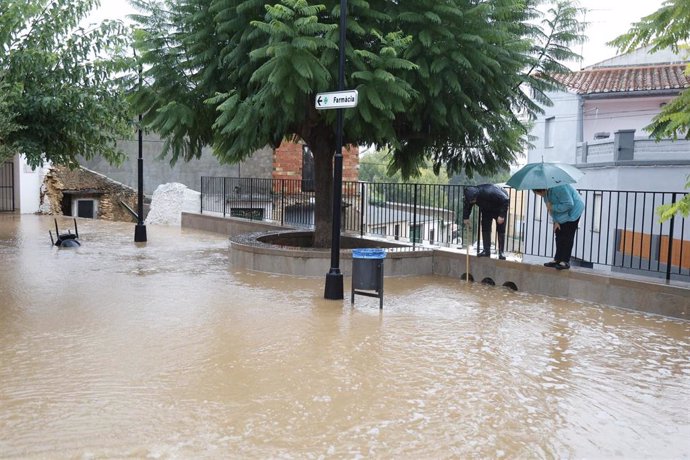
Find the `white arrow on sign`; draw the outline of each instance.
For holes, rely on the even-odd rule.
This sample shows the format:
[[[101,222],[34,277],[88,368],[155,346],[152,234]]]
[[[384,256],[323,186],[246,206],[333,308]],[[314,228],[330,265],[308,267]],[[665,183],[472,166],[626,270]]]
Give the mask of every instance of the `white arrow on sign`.
[[[325,109],[352,108],[357,106],[358,100],[358,90],[349,90],[347,91],[321,93],[317,93],[315,101],[315,108],[323,110]]]

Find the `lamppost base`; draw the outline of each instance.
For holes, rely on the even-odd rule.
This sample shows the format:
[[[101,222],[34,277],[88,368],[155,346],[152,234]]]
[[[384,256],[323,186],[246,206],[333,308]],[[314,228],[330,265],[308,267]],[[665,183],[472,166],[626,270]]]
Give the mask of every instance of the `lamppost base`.
[[[344,297],[343,280],[343,276],[338,268],[331,268],[331,270],[326,276],[326,281],[324,295],[324,299],[337,300],[342,300]]]
[[[137,224],[135,227],[135,232],[134,241],[137,242],[147,242],[147,235],[146,226],[143,224]]]

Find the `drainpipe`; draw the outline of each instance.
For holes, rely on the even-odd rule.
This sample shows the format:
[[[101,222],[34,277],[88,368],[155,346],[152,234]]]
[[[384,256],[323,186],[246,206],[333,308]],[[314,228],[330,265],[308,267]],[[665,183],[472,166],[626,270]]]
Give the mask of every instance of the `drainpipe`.
[[[578,94],[578,107],[577,118],[576,139],[575,160],[572,164],[578,164],[577,153],[577,144],[582,144],[584,140],[584,132],[583,134],[584,126],[583,120],[584,114],[584,100],[582,96]],[[582,145],[583,152],[586,146]]]
[[[577,136],[576,138],[577,142],[583,142],[584,138],[584,131],[583,133],[584,128],[583,124],[584,110],[584,98],[578,94],[578,102],[577,125]]]

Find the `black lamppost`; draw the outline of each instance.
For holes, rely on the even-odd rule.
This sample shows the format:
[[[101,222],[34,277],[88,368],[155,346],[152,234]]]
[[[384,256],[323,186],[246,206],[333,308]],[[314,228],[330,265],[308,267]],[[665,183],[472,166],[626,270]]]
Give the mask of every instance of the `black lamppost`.
[[[343,157],[342,153],[343,141],[343,108],[337,108],[336,148],[334,160],[334,176],[333,185],[331,263],[331,267],[326,277],[324,298],[334,300],[343,299],[343,277],[339,267],[341,220],[342,180]],[[347,15],[347,0],[340,0],[339,53],[339,70],[338,91],[344,90],[345,47]]]
[[[138,114],[138,159],[137,163],[138,173],[138,198],[137,221],[135,228],[134,242],[147,242],[147,236],[146,227],[144,223],[143,216],[144,212],[143,207],[144,203],[143,190],[143,136],[142,123],[143,117],[141,113]],[[139,88],[141,91],[142,83],[142,67],[139,63],[138,73],[139,79]],[[134,50],[134,56],[136,59],[136,50]]]

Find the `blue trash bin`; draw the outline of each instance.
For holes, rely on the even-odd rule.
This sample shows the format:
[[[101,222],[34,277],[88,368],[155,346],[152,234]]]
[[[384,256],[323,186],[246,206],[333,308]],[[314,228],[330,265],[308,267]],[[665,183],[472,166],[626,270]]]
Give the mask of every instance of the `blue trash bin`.
[[[383,305],[384,260],[386,256],[386,250],[378,248],[363,248],[352,250],[352,278],[351,301],[353,304],[355,294],[373,297],[378,297],[380,300],[380,309]]]

